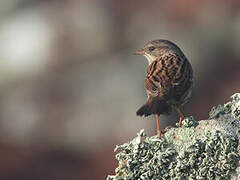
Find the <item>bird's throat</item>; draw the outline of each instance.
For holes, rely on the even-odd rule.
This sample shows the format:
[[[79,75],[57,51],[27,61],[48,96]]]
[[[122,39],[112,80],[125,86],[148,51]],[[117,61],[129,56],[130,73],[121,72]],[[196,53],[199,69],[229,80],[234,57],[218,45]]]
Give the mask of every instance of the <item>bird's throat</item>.
[[[156,60],[156,57],[149,54],[144,54],[144,55],[148,61],[149,65],[154,61]]]

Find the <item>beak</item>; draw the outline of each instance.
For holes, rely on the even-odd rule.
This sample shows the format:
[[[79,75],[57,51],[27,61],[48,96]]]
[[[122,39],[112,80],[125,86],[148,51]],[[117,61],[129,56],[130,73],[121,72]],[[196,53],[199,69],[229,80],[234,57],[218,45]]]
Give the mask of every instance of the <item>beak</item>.
[[[136,52],[135,51],[134,55],[141,55],[145,54],[145,51],[144,50],[140,50]]]

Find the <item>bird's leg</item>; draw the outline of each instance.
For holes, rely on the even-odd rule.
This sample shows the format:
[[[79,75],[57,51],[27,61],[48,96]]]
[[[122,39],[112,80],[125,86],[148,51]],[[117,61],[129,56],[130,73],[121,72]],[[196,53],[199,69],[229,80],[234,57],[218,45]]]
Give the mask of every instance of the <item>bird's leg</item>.
[[[156,114],[156,118],[157,124],[158,136],[160,140],[162,133],[160,129],[159,120],[159,115]]]
[[[176,111],[177,111],[180,117],[179,122],[179,127],[183,126],[182,125],[182,122],[184,118],[184,116],[179,107],[176,107]]]

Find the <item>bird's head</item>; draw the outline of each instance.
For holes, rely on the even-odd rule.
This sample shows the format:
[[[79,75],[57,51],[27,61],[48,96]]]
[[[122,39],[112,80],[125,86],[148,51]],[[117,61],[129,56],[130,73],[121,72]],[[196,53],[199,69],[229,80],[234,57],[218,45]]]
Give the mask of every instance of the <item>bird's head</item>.
[[[167,40],[160,39],[158,40],[154,40],[149,42],[145,44],[143,48],[135,53],[137,55],[144,55],[147,59],[149,63],[150,64],[159,57],[160,57],[167,54],[167,53],[179,51],[180,52],[181,50],[173,43]]]

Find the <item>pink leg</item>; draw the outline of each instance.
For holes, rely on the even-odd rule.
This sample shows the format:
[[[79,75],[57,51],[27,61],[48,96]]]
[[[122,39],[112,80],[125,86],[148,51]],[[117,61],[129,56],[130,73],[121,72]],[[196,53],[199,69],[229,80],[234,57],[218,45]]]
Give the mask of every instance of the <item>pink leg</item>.
[[[177,107],[176,110],[178,113],[180,117],[179,122],[179,127],[181,127],[182,126],[182,122],[184,118],[184,116],[180,109],[180,108]]]
[[[158,136],[160,140],[162,134],[160,129],[159,120],[159,115],[156,114],[156,118],[157,124]]]

